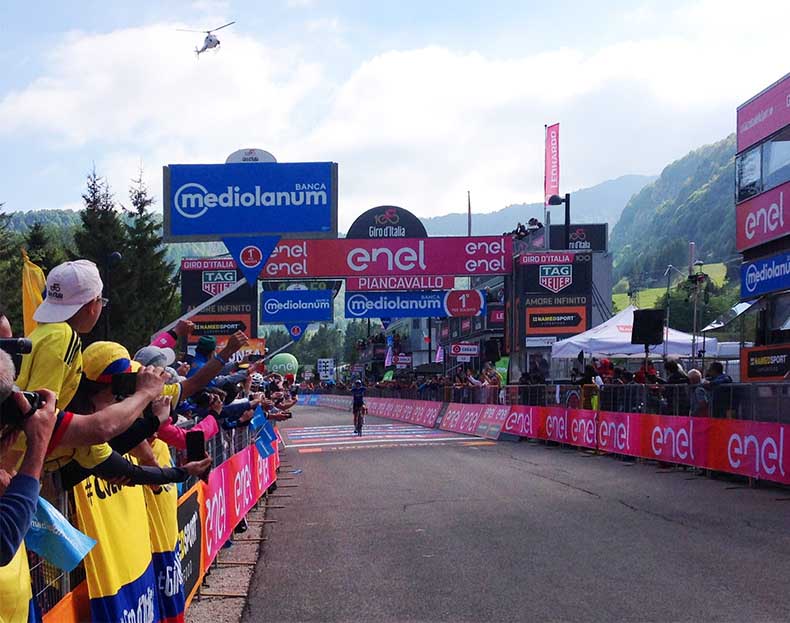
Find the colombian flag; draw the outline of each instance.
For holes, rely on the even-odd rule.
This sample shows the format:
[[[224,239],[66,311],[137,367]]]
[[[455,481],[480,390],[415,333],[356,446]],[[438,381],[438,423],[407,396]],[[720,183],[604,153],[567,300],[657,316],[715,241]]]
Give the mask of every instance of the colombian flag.
[[[178,549],[178,523],[177,514],[178,494],[176,484],[168,484],[155,489],[151,487],[143,487],[148,516],[151,548],[154,571],[157,580],[156,593],[160,614],[159,623],[184,623],[185,604],[184,583],[181,566],[181,558]],[[158,464],[165,467],[172,465],[168,445],[157,438],[151,446]]]
[[[74,487],[78,528],[99,542],[84,559],[92,621],[130,621],[152,623],[161,620],[159,605],[156,594],[157,582],[149,544],[151,540],[143,488],[139,486],[128,487],[112,485],[92,475]]]
[[[24,335],[28,335],[36,328],[37,324],[33,319],[33,315],[38,306],[42,303],[44,294],[46,287],[46,282],[44,274],[41,268],[32,262],[23,248],[21,251],[23,260],[22,275],[22,297],[24,328]]]

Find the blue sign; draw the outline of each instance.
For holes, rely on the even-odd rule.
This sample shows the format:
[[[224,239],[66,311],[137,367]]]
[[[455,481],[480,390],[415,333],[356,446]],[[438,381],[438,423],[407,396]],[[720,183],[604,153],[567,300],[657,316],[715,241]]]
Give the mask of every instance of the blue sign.
[[[292,325],[313,322],[333,322],[333,292],[329,290],[286,290],[284,291],[267,291],[261,292],[260,305],[260,320],[262,324],[272,323]]]
[[[785,289],[790,289],[790,253],[781,253],[771,257],[743,263],[741,269],[741,298],[751,298],[755,296]]]
[[[164,241],[216,240],[236,236],[255,236],[280,235],[286,238],[332,238],[337,236],[337,164],[326,163],[251,163],[200,165],[169,165],[164,171]]]
[[[472,316],[485,314],[486,307],[484,292],[477,290],[468,291],[424,291],[402,292],[362,292],[346,293],[345,310],[345,318],[404,318]]]

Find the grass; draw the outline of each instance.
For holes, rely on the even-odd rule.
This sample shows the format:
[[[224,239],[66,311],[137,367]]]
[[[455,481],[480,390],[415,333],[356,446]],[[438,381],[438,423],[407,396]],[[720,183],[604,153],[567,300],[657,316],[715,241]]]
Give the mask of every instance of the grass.
[[[666,291],[666,287],[657,287],[640,290],[638,296],[638,301],[639,307],[645,309],[654,307],[657,301]],[[709,275],[712,282],[719,287],[723,285],[726,277],[726,266],[722,263],[715,263],[713,264],[707,264],[702,267],[703,272]],[[630,303],[630,299],[626,293],[612,295],[613,301],[617,309],[621,311],[627,307]],[[673,285],[678,285],[675,281]]]

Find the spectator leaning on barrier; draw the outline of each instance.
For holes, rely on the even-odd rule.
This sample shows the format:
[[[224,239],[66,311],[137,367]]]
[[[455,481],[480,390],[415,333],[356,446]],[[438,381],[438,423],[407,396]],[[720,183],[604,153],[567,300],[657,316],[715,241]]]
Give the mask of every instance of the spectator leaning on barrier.
[[[709,405],[708,395],[701,383],[701,373],[695,369],[690,369],[687,375],[689,386],[689,415],[697,417],[708,417],[708,403]]]

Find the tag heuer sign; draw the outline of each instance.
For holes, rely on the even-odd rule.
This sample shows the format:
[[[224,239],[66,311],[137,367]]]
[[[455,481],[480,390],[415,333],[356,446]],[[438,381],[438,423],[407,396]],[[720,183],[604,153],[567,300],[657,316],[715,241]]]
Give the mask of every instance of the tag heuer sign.
[[[570,285],[573,281],[572,276],[572,264],[564,264],[562,265],[541,265],[539,268],[539,284],[543,287],[555,293],[559,292]]]
[[[202,290],[212,296],[217,295],[236,283],[236,269],[231,270],[202,271]]]

